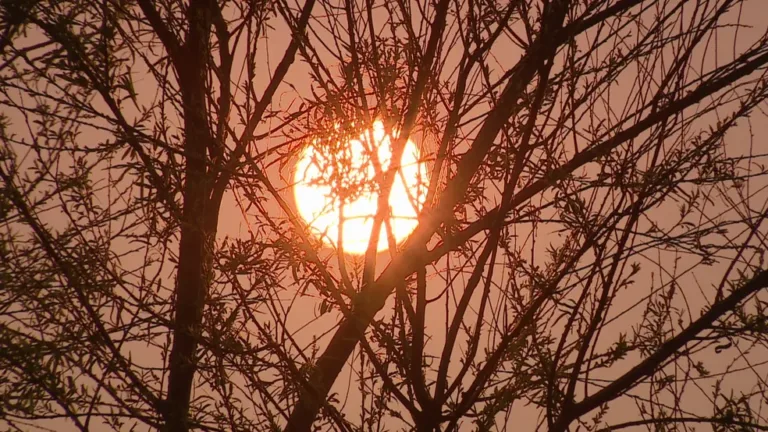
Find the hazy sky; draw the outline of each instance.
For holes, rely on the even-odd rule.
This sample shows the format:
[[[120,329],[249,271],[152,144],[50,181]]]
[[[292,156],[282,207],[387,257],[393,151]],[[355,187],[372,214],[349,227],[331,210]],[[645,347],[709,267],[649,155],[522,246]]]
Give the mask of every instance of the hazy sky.
[[[644,304],[632,308],[652,290],[670,281],[669,269],[675,269],[680,276],[699,261],[695,258],[653,250],[630,259],[644,266],[633,285],[622,291],[607,319],[612,321],[604,330],[597,348],[605,348],[622,333],[632,334],[641,318]],[[765,32],[768,21],[768,2],[751,1],[739,12],[746,27],[718,29],[718,39],[709,42],[699,55],[705,64],[726,61],[745,49]],[[297,297],[289,285],[283,295],[287,328],[295,331],[294,336],[301,345],[317,340],[322,350],[340,316],[335,312],[317,318],[319,303],[316,297]],[[682,296],[676,299],[680,306],[694,315],[681,317],[686,321],[696,319],[700,310],[713,299],[712,287],[718,284],[729,262],[720,262],[705,270],[698,266],[695,273],[683,276],[679,279]],[[725,150],[729,156],[765,153],[768,125],[763,104],[750,121],[740,121],[738,129],[727,136]],[[261,94],[290,40],[286,27],[278,18],[266,38],[260,40],[254,81],[257,94]],[[241,193],[236,196],[230,189],[223,200],[217,240],[247,238],[258,216],[251,212],[243,214],[241,206],[248,206]],[[275,96],[272,108],[287,110],[304,99],[309,100],[316,86],[310,78],[310,67],[299,57],[285,80]],[[428,306],[426,330],[429,339],[424,355],[439,356],[444,342],[446,323],[453,313],[458,292]],[[561,226],[542,224],[537,232],[530,234],[530,226],[522,224],[515,229],[521,241],[535,236],[536,246],[530,248],[528,259],[545,261],[547,246],[564,241],[556,232]],[[290,189],[295,158],[284,164],[266,165],[277,158],[265,158],[265,168],[273,183],[283,191],[282,197],[294,206],[294,195]],[[611,109],[619,112],[636,89],[631,69],[616,80],[608,96]],[[145,74],[146,66],[138,63],[133,70],[138,105],[149,104],[158,97],[157,83]],[[493,49],[492,76],[499,76],[519,59],[521,52],[510,43],[502,44]],[[359,407],[353,402],[360,397],[356,385],[349,386],[350,372],[348,368],[343,371],[332,390],[350,399],[343,412],[353,415],[359,415]],[[735,348],[719,354],[707,351],[698,355],[713,373],[720,372],[742,354]],[[734,390],[750,390],[759,374],[765,381],[767,368],[759,367],[755,371],[743,370],[724,384]],[[652,220],[659,224],[675,222],[679,207],[671,203],[655,210],[641,224],[647,226]],[[520,401],[520,411],[513,421],[517,430],[531,430],[538,421],[537,410],[524,407],[525,401]],[[336,68],[341,65],[319,43],[330,35],[315,21],[309,38],[318,48],[319,55]],[[429,271],[427,298],[437,297],[446,287],[446,280],[454,276],[433,269]],[[151,349],[135,345],[126,348],[134,360],[149,365],[161,366],[162,359]],[[431,132],[416,128],[413,139],[427,158],[435,149],[436,138]],[[758,179],[749,184],[755,194],[750,200],[752,208],[764,208],[768,197],[766,179]],[[639,357],[633,355],[602,375],[593,377],[609,381],[631,367]],[[81,135],[82,146],[95,145],[111,137],[92,128]],[[13,122],[13,132],[22,135],[28,134],[17,111],[3,107],[3,111]],[[703,393],[711,389],[714,379],[695,381],[703,390],[698,393],[702,401],[692,398],[685,401],[686,406],[695,407],[705,401]],[[274,136],[259,142],[254,148],[261,153],[284,143],[284,136]],[[628,398],[613,408],[608,419],[622,419],[625,410],[637,411]],[[488,322],[514,317],[510,310],[487,310]],[[174,269],[169,265],[164,271],[163,284],[169,294],[174,282]],[[500,286],[507,286],[509,276],[500,263],[494,281]],[[743,357],[756,361],[766,357],[768,352],[761,348],[756,348]],[[565,328],[563,321],[552,321],[549,325],[553,334],[578,330]],[[44,215],[45,221],[54,227],[61,222],[61,214],[54,211]],[[273,199],[264,205],[277,218],[285,216]],[[35,44],[44,39],[34,28],[26,37],[26,44]],[[505,294],[498,289],[491,294],[493,305],[503,306]],[[348,268],[359,267],[362,257],[348,256],[345,262]],[[725,207],[718,195],[713,193],[711,211]],[[466,320],[472,322],[479,300],[478,291]],[[379,272],[387,265],[389,251],[380,252]],[[233,114],[230,126],[238,133],[243,127],[237,116]],[[701,120],[700,125],[717,121],[718,113],[711,113]],[[459,61],[457,52],[442,53],[449,63]],[[391,297],[381,316],[391,316],[394,301]],[[127,102],[124,107],[130,121],[137,111]],[[236,56],[234,71],[242,71],[244,58]],[[500,197],[489,187],[486,198],[492,203]],[[480,350],[494,345],[496,340],[484,338]],[[276,121],[259,126],[259,134],[273,127]],[[546,193],[534,198],[535,203],[552,198]],[[115,250],[128,249],[131,245],[115,243]],[[324,258],[334,253],[329,247],[320,252]],[[456,78],[447,73],[439,78],[449,82]],[[458,370],[460,363],[454,360],[451,366],[452,373]],[[245,76],[235,72],[235,81],[241,83]],[[244,100],[243,92],[234,95],[235,102]],[[584,173],[595,173],[595,166],[584,168]],[[330,260],[332,271],[337,271],[337,261]],[[382,19],[385,12],[380,8],[375,19]],[[138,265],[126,260],[123,265],[128,268]],[[467,126],[467,143],[474,132]],[[440,269],[446,262],[441,259],[434,268]],[[323,12],[319,10],[314,14],[321,22]],[[737,367],[746,365],[745,359],[734,363]],[[458,280],[466,281],[467,275],[459,275]],[[642,385],[636,392],[648,391]],[[31,156],[21,164],[33,162]],[[104,190],[102,194],[121,192]],[[32,103],[21,98],[20,104]],[[607,48],[600,55],[610,55]],[[95,99],[94,106],[104,106]],[[170,136],[181,131],[168,131]],[[133,180],[125,179],[126,187]],[[696,131],[685,131],[690,136]],[[672,63],[674,58],[663,59]]]

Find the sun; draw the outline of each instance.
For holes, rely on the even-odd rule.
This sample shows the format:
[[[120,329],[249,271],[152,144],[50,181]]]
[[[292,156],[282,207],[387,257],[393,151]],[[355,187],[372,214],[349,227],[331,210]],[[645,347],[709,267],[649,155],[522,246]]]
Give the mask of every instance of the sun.
[[[325,243],[338,247],[340,238],[345,253],[362,254],[366,252],[373,227],[373,219],[377,209],[379,186],[376,177],[376,160],[382,170],[387,170],[391,164],[392,154],[392,142],[381,121],[375,121],[370,130],[364,132],[359,138],[339,143],[324,143],[316,141],[304,148],[297,163],[294,181],[294,194],[299,214],[309,226],[311,232]],[[418,225],[417,217],[424,203],[427,188],[426,165],[420,158],[419,148],[408,139],[389,197],[388,222],[396,243],[404,240]],[[381,251],[388,249],[387,224],[383,224],[376,250]]]

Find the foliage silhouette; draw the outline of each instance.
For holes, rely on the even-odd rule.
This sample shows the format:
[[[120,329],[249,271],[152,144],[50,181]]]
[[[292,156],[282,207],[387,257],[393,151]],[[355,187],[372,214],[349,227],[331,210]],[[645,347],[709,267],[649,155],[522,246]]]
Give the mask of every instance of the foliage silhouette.
[[[143,0],[10,0],[0,3],[0,423],[7,430],[346,430],[615,430],[639,426],[664,430],[708,425],[715,430],[766,430],[766,323],[768,181],[765,152],[768,44],[762,0],[341,1]],[[338,167],[325,170],[340,203],[369,192],[379,201],[365,255],[345,254],[342,229],[336,239],[321,239],[298,217],[290,190],[296,158],[310,142],[323,147],[344,168],[343,145],[379,119],[392,137],[393,156],[388,168],[372,157],[373,179],[360,182]],[[388,198],[408,138],[417,143],[430,172],[416,230],[400,245],[393,239]],[[387,237],[388,251],[376,252],[380,234]]]

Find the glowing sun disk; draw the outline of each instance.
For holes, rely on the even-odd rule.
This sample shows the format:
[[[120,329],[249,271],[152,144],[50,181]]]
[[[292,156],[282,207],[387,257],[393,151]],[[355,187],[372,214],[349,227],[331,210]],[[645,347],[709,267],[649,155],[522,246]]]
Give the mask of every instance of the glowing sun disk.
[[[338,246],[340,234],[344,252],[354,254],[365,254],[370,238],[379,195],[379,183],[375,180],[376,168],[373,157],[377,160],[382,171],[389,168],[392,157],[392,144],[381,121],[376,121],[370,131],[363,133],[360,138],[332,145],[316,141],[303,150],[297,163],[294,181],[294,192],[299,214],[308,224],[312,233],[328,243]],[[426,165],[421,161],[418,147],[409,139],[405,146],[400,165],[389,195],[388,223],[396,243],[403,240],[416,228],[418,215],[426,195]],[[383,223],[376,250],[382,251],[388,248],[387,225]]]

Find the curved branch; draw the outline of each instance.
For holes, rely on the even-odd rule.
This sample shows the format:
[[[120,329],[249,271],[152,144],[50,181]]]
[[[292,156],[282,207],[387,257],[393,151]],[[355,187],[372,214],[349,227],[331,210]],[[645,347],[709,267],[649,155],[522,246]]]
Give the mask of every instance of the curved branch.
[[[701,332],[707,329],[718,319],[753,294],[768,287],[768,270],[761,270],[750,280],[740,287],[735,289],[730,295],[721,301],[716,303],[704,314],[676,336],[666,342],[653,354],[624,374],[596,393],[575,404],[568,411],[564,413],[551,430],[557,431],[564,431],[570,422],[598,407],[617,398],[644,377],[650,376],[671,358],[679,354],[681,349]]]

